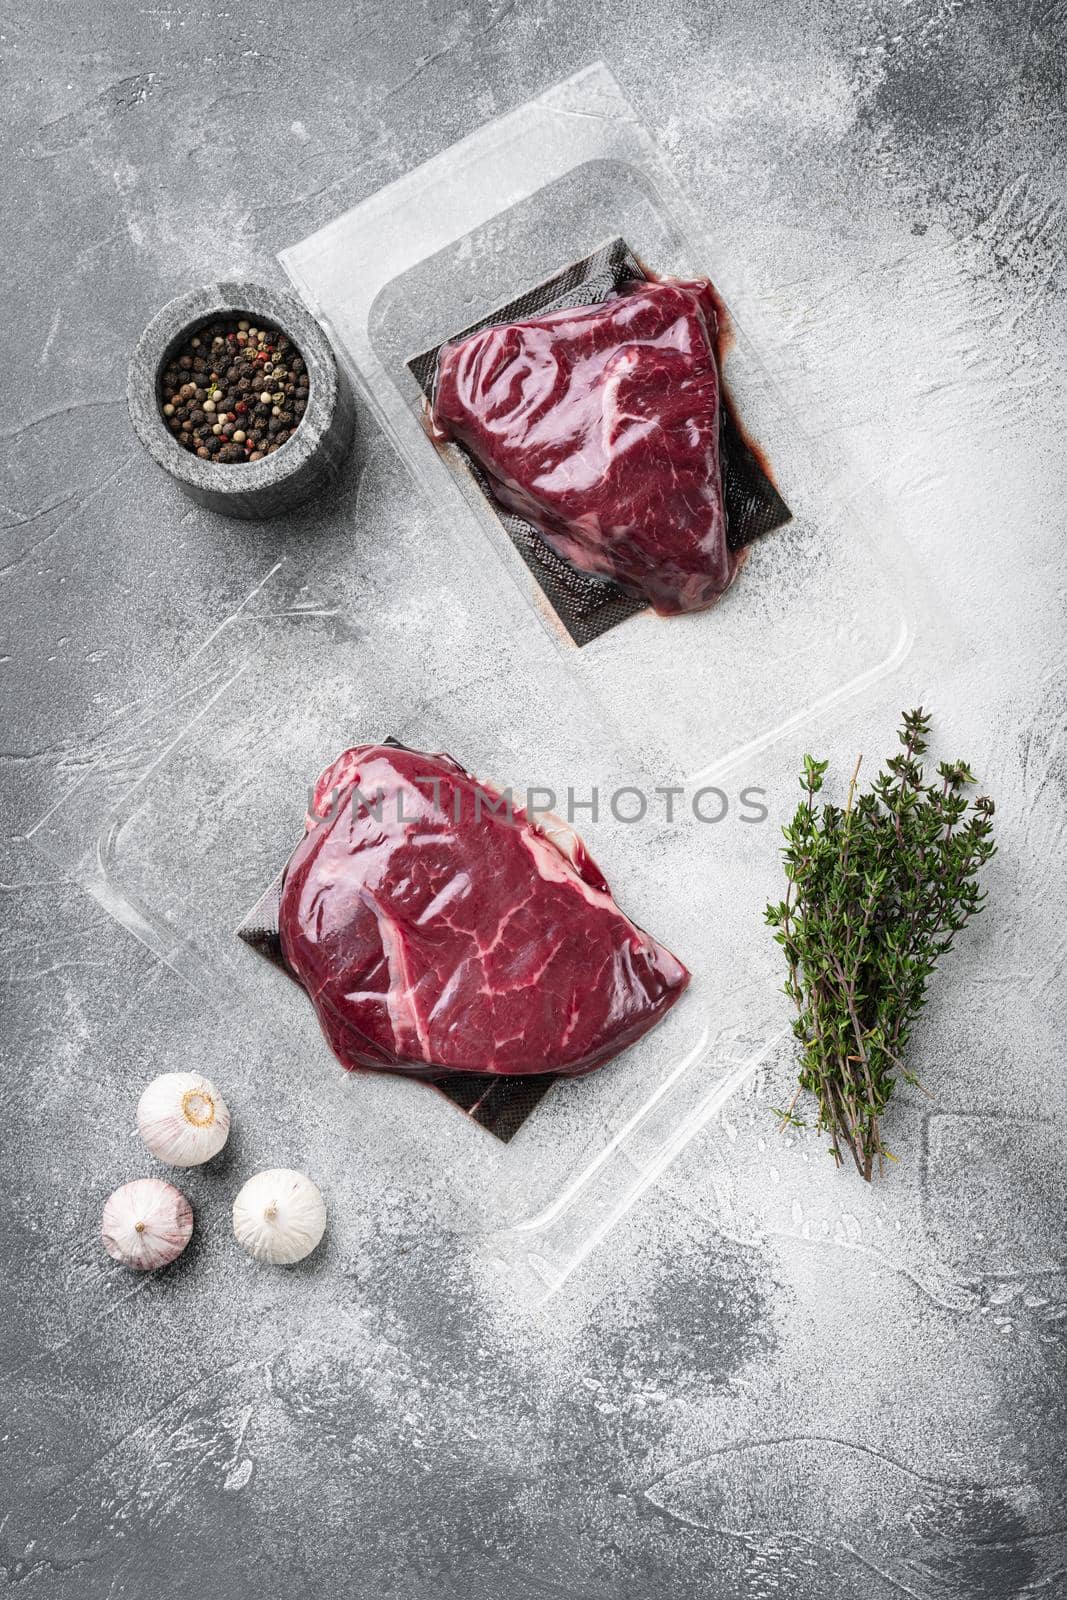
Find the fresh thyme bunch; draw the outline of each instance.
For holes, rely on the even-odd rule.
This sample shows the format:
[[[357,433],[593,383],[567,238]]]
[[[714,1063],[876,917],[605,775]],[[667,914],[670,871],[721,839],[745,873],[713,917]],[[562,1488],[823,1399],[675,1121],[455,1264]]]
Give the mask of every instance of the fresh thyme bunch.
[[[788,1109],[778,1112],[783,1124],[805,1125],[793,1112],[802,1091],[811,1092],[818,1104],[817,1128],[829,1134],[838,1164],[847,1150],[866,1181],[891,1153],[883,1145],[882,1122],[898,1076],[922,1089],[905,1060],[911,1028],[925,1002],[928,981],[959,930],[981,909],[986,894],[978,888],[978,871],[994,854],[991,799],[979,796],[970,807],[962,789],[975,781],[966,762],[940,763],[939,782],[927,786],[922,762],[931,719],[921,709],[902,714],[901,752],[888,759],[869,792],[856,797],[860,760],[855,767],[845,808],[816,802],[828,764],[806,756],[800,782],[806,795],[785,834],[784,860],[788,885],[785,900],[767,907],[766,917],[786,955],[789,971],[785,989],[798,1009],[793,1031],[801,1046],[799,1087]]]

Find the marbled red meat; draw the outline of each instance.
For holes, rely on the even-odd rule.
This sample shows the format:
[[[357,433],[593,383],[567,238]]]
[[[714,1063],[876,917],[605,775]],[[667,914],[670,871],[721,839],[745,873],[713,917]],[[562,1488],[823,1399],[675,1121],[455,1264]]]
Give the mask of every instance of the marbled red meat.
[[[713,605],[734,578],[741,558],[728,548],[720,463],[721,395],[715,344],[719,316],[709,282],[667,280],[630,282],[608,301],[495,326],[442,346],[430,414],[435,436],[460,442],[483,467],[499,504],[530,522],[557,553],[583,571],[610,580],[667,616]]]
[[[601,873],[573,831],[551,819],[538,826],[503,793],[479,782],[447,756],[368,744],[344,752],[318,779],[305,837],[287,865],[282,890],[278,929],[285,962],[312,999],[328,1041],[345,1067],[407,1072],[434,1079],[456,1073],[577,1075],[598,1068],[643,1035],[675,1003],[690,975],[672,954],[633,924],[617,906]]]

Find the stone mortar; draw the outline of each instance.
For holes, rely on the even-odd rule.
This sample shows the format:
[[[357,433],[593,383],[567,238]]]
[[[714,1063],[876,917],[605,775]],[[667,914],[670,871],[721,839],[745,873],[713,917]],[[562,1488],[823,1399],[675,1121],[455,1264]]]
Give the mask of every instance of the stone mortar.
[[[271,518],[288,512],[324,488],[336,474],[350,447],[354,424],[352,395],[326,335],[296,298],[252,283],[219,282],[188,291],[165,305],[150,322],[138,342],[129,366],[127,393],[130,416],[140,440],[157,464],[171,475],[186,495],[214,512],[245,519]],[[160,409],[159,376],[169,356],[204,324],[225,316],[245,316],[270,323],[290,337],[304,359],[309,377],[308,405],[298,428],[282,448],[258,462],[223,465],[203,460],[180,445],[167,428]]]

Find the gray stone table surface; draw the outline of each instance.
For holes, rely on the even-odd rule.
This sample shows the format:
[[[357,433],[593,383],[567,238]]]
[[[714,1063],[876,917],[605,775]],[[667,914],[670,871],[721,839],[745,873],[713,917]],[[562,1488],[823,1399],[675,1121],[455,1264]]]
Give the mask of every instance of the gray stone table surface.
[[[11,0],[0,10],[4,238],[2,595],[3,991],[0,1586],[29,1600],[357,1597],[377,1600],[695,1600],[699,1597],[1047,1597],[1067,1592],[1064,1348],[1064,385],[1065,12],[1059,0],[979,5],[895,0],[413,4]],[[932,1100],[908,1091],[893,1116],[901,1169],[869,1193],[798,1136],[773,1159],[786,1201],[745,1181],[775,1135],[768,1105],[749,1099],[695,1139],[536,1318],[479,1267],[467,1236],[443,1224],[434,1163],[401,1161],[386,1110],[349,1143],[325,1125],[338,1095],[322,1061],[296,1071],[255,1034],[221,1034],[179,979],[24,840],[92,736],[188,660],[299,537],[327,564],[352,560],[352,509],[419,531],[427,513],[366,414],[344,483],[293,526],[224,523],[183,501],[136,445],[124,407],[125,364],[142,327],[164,301],[196,282],[240,275],[281,286],[275,253],[483,122],[598,57],[608,61],[715,231],[746,240],[750,306],[818,396],[811,427],[841,448],[935,581],[946,638],[924,682],[903,671],[852,713],[831,756],[888,747],[899,706],[928,698],[946,751],[968,755],[999,805],[990,907],[940,976],[917,1043]],[[153,1073],[188,1063],[233,1086],[238,1130],[223,1169],[185,1185],[209,1225],[176,1271],[137,1283],[107,1262],[93,1234],[104,1194],[148,1167],[130,1127],[134,1092]],[[227,1238],[226,1208],[241,1174],[266,1163],[315,1167],[333,1210],[322,1255],[290,1275],[256,1272]],[[762,755],[753,774],[781,816],[795,793],[796,740]],[[741,955],[761,962],[767,936],[756,915],[736,928]],[[182,880],[178,856],[158,862],[161,885]],[[712,1150],[733,1152],[727,1185]]]

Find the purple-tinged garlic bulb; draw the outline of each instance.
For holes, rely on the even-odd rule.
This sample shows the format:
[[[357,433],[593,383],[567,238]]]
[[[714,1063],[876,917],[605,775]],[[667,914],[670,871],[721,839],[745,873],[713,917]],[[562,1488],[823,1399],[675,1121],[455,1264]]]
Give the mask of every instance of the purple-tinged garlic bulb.
[[[151,1271],[165,1266],[177,1258],[187,1246],[193,1231],[193,1213],[188,1199],[171,1184],[155,1177],[128,1182],[112,1193],[104,1206],[101,1234],[105,1248],[115,1260],[134,1270]]]

